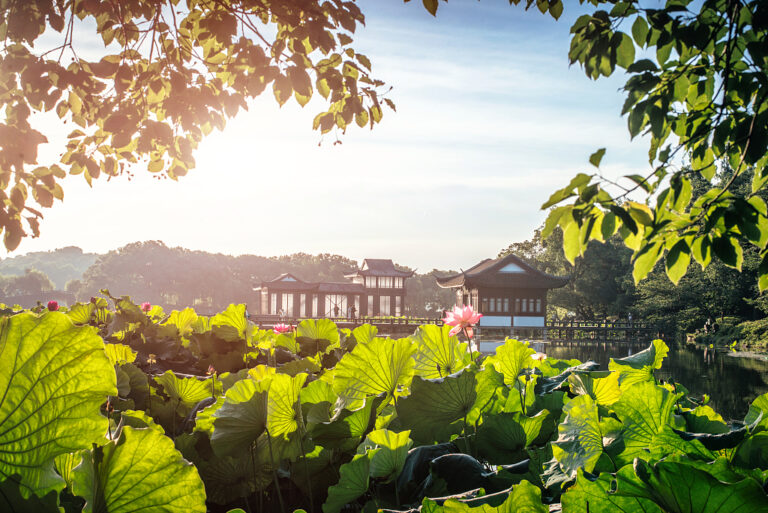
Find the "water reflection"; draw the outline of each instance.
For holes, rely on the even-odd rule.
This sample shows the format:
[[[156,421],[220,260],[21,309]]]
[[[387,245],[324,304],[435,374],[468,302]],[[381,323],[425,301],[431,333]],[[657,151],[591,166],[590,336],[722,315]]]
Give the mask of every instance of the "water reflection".
[[[768,392],[768,360],[752,358],[730,356],[728,352],[717,351],[713,349],[686,346],[678,348],[671,348],[662,368],[656,374],[659,379],[673,380],[686,386],[692,395],[697,396],[708,394],[711,398],[710,405],[726,419],[743,419],[752,400],[759,395]],[[610,357],[625,357],[646,349],[648,344],[584,341],[569,342],[536,342],[531,345],[538,351],[546,353],[549,357],[566,359],[575,358],[582,361],[591,360],[601,363],[601,369],[607,369]]]

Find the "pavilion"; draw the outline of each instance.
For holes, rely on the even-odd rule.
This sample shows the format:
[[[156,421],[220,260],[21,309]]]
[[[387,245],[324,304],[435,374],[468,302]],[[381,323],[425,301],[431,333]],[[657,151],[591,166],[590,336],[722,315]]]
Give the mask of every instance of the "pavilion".
[[[486,259],[469,269],[458,274],[436,279],[439,287],[456,289],[456,305],[470,305],[483,315],[478,326],[493,328],[544,328],[547,302],[547,290],[562,287],[569,281],[569,277],[554,276],[540,271],[513,254],[493,259]]]
[[[263,282],[253,290],[261,293],[261,315],[282,315],[291,319],[331,317],[390,316],[404,316],[405,306],[405,280],[413,275],[413,272],[397,270],[391,259],[365,259],[359,269],[344,275],[350,281],[338,282],[316,282],[304,281],[289,273],[284,273],[271,280]]]

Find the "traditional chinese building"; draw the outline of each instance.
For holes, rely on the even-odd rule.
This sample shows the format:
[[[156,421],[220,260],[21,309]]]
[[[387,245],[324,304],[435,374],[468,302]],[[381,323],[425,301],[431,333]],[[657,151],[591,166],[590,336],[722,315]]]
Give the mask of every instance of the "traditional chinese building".
[[[563,287],[570,278],[550,275],[540,271],[513,254],[495,259],[487,259],[460,274],[436,279],[440,287],[456,289],[456,305],[469,305],[484,315],[480,320],[480,327],[517,328],[544,328],[545,322],[548,289]]]
[[[338,282],[314,282],[304,281],[287,272],[269,281],[264,281],[253,289],[261,294],[261,315],[282,315],[292,319],[328,317],[393,316],[405,315],[405,280],[414,274],[409,272],[397,270],[391,259],[365,259],[359,269],[345,275],[350,281]]]

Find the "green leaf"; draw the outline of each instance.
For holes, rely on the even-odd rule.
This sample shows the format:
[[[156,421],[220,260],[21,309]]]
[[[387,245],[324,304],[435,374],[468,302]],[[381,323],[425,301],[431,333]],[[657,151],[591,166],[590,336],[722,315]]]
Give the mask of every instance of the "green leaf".
[[[236,456],[256,441],[266,428],[267,416],[267,393],[264,384],[251,379],[240,380],[226,392],[224,402],[213,414],[213,429],[210,442],[215,453],[220,456]]]
[[[633,355],[623,358],[616,359],[611,358],[608,369],[619,373],[619,382],[622,389],[633,384],[653,380],[653,370],[661,368],[664,359],[668,353],[669,349],[667,345],[662,340],[657,339],[646,349]]]
[[[329,449],[353,450],[360,442],[362,436],[373,428],[376,418],[375,413],[382,401],[382,397],[375,397],[365,401],[365,405],[356,411],[343,410],[331,420],[311,423],[308,428],[313,441]]]
[[[564,407],[563,411],[566,415],[565,419],[558,427],[559,438],[552,445],[553,455],[558,461],[563,472],[570,477],[575,477],[578,469],[582,468],[589,472],[593,470],[603,452],[602,435],[596,403],[587,395],[582,395],[573,399]]]
[[[606,152],[606,148],[600,148],[592,154],[589,158],[589,162],[595,167],[599,168],[602,159]]]
[[[644,18],[641,16],[637,16],[632,26],[632,34],[635,41],[639,46],[643,47],[646,42],[646,38],[649,30],[648,25]]]
[[[407,338],[397,340],[378,338],[366,344],[357,344],[352,351],[344,355],[336,367],[333,377],[333,388],[335,393],[350,400],[359,400],[371,395],[386,394],[390,397],[394,395],[399,386],[405,386],[409,385],[413,375],[413,370],[415,363],[412,357],[416,349],[411,340]]]
[[[135,361],[138,352],[133,351],[129,346],[122,344],[105,344],[105,352],[111,364],[116,365],[126,363],[131,363]]]
[[[616,54],[617,61],[616,61],[619,66],[626,69],[635,62],[635,47],[631,37],[625,33],[621,33],[621,41],[618,46]]]
[[[602,473],[597,477],[586,477],[583,469],[579,469],[576,481],[561,498],[563,510],[571,513],[611,513],[615,512],[632,513],[663,513],[661,509],[648,499],[631,496],[624,496],[614,493],[614,477],[607,473]]]
[[[648,275],[648,273],[652,270],[656,263],[663,256],[663,244],[659,242],[651,242],[647,244],[635,255],[634,260],[633,273],[632,273],[635,284],[637,284]]]
[[[229,342],[240,340],[245,338],[248,322],[245,316],[246,308],[246,304],[231,304],[222,312],[217,314],[210,319],[210,324],[215,335]]]
[[[613,410],[624,425],[623,435],[624,451],[621,456],[623,461],[630,462],[636,457],[644,453],[650,448],[656,447],[661,444],[654,443],[657,435],[661,435],[668,423],[672,409],[679,395],[671,393],[670,391],[651,382],[640,382],[628,387],[622,383],[622,389],[623,393],[621,399],[611,406]]]
[[[489,464],[505,464],[520,458],[523,449],[532,444],[539,434],[543,423],[549,414],[548,410],[543,410],[533,417],[526,416],[519,412],[483,416],[483,423],[477,428],[476,440],[478,452]]]
[[[690,263],[691,257],[690,249],[687,243],[684,239],[680,239],[669,251],[666,257],[665,264],[666,272],[671,281],[676,285],[685,274]]]
[[[571,393],[579,395],[588,395],[600,405],[609,406],[618,401],[621,396],[621,391],[619,387],[619,372],[611,371],[595,371],[587,373],[573,373],[568,377]]]
[[[690,464],[662,461],[651,465],[643,460],[635,460],[633,473],[628,470],[618,473],[618,495],[644,498],[653,501],[664,511],[670,513],[711,513],[760,512],[768,511],[766,496],[761,487],[754,479],[747,478],[731,482],[724,482],[708,472]]]
[[[714,253],[722,262],[731,267],[741,270],[743,261],[743,250],[737,238],[729,236],[722,236],[715,239],[712,246]]]
[[[409,437],[410,431],[404,431],[397,433],[384,429],[380,429],[370,432],[358,450],[359,455],[368,450],[373,450],[369,468],[370,477],[384,480],[384,482],[390,482],[398,477],[403,468],[409,450],[414,443]]]
[[[338,483],[328,489],[328,498],[322,506],[323,513],[339,513],[345,505],[355,500],[362,495],[368,490],[369,480],[369,470],[370,460],[368,454],[357,455],[348,463],[341,465],[339,470],[340,478]]]
[[[162,386],[163,390],[175,406],[177,413],[181,416],[185,416],[191,412],[197,403],[204,399],[212,396],[211,379],[201,380],[193,377],[187,378],[178,378],[172,371],[168,370],[163,374],[154,378],[155,382]]]
[[[427,379],[444,377],[455,373],[467,367],[472,361],[466,343],[460,343],[458,337],[449,335],[451,326],[424,325],[419,327],[411,338],[418,349],[414,356],[415,362],[414,373]]]
[[[461,432],[463,427],[462,422],[457,422],[469,413],[476,401],[477,395],[475,390],[476,380],[474,373],[466,369],[455,375],[444,378],[428,380],[417,376],[411,384],[411,394],[399,400],[396,406],[398,418],[403,427],[411,430],[411,436],[417,442],[430,443],[447,441],[451,435]]]
[[[270,384],[268,394],[267,419],[267,427],[272,437],[284,436],[293,433],[298,427],[297,419],[301,415],[298,409],[299,394],[308,375],[302,373],[293,377],[283,374],[278,374],[273,377]]]
[[[324,319],[314,320],[313,319],[301,321],[297,327],[296,339],[300,346],[302,354],[313,356],[320,352],[325,353],[329,347],[335,347],[339,345],[340,341],[339,333],[336,324],[329,319]]]
[[[0,476],[18,482],[22,497],[29,498],[32,494],[43,497],[53,490],[62,490],[64,482],[54,469],[54,457],[88,448],[93,443],[103,442],[108,423],[99,410],[106,397],[117,395],[115,371],[104,353],[104,344],[94,328],[88,326],[76,327],[64,313],[51,312],[38,316],[28,312],[0,319],[0,436]]]
[[[523,369],[533,367],[535,362],[531,357],[537,352],[528,346],[527,342],[523,342],[513,339],[506,339],[504,344],[496,348],[496,354],[485,359],[485,366],[491,365],[499,372],[503,374],[505,384],[509,386],[516,384],[518,376]]]
[[[692,255],[694,258],[700,265],[702,269],[706,268],[711,261],[711,242],[708,236],[704,235],[695,239],[691,247]]]
[[[84,513],[124,513],[142,511],[173,513],[206,512],[204,485],[195,467],[183,459],[170,438],[153,429],[135,429],[127,426],[122,429],[119,439],[86,453],[82,464],[74,470],[73,492],[86,500]]]

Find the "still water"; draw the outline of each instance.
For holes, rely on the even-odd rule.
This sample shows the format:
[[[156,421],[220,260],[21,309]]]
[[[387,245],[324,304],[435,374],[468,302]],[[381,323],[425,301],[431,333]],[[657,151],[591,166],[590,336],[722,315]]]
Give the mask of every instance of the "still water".
[[[711,399],[709,404],[727,420],[732,419],[742,420],[754,398],[768,391],[768,360],[765,356],[751,357],[737,357],[726,351],[717,351],[689,346],[684,346],[670,349],[661,369],[656,374],[658,379],[673,380],[685,386],[694,397],[709,394]],[[546,353],[548,357],[563,359],[575,358],[581,361],[593,360],[601,364],[601,369],[607,369],[611,357],[625,357],[648,348],[648,343],[627,343],[582,341],[569,342],[533,342],[532,346],[538,351]]]

